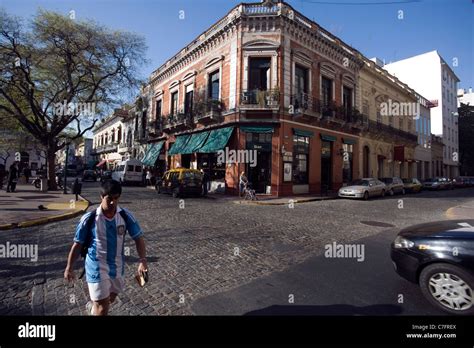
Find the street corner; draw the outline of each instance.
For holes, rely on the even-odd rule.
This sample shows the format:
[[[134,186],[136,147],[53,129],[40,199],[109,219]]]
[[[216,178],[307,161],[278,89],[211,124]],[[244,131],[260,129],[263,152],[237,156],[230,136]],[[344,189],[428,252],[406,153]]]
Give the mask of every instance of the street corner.
[[[456,206],[450,208],[446,211],[445,216],[449,219],[472,219],[474,216],[474,200],[469,202]]]
[[[79,195],[79,200],[76,201],[73,196],[67,197],[55,194],[47,198],[43,198],[47,195],[29,196],[23,196],[25,201],[17,200],[10,210],[6,210],[2,212],[2,217],[0,226],[0,230],[7,230],[17,228],[22,228],[35,226],[68,219],[77,216],[88,210],[90,202]]]

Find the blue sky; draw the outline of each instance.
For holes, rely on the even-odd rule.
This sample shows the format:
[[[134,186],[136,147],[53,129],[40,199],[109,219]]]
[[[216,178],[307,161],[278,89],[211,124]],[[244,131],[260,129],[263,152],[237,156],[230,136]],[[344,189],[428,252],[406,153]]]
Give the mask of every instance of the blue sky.
[[[398,60],[436,49],[449,64],[456,57],[459,64],[451,67],[460,79],[459,88],[474,87],[474,47],[473,40],[474,4],[472,0],[287,0],[289,4],[370,58],[376,56],[388,62]],[[152,62],[143,69],[143,77],[147,76],[154,70],[224,15],[241,1],[232,0],[29,0],[0,0],[0,5],[10,13],[28,18],[32,16],[39,7],[67,14],[70,10],[74,10],[78,19],[93,19],[106,26],[138,33],[145,37],[148,47],[147,58]],[[399,10],[403,10],[403,19],[399,19]],[[180,19],[180,11],[184,11],[184,19]],[[387,2],[400,2],[397,4],[387,4]]]

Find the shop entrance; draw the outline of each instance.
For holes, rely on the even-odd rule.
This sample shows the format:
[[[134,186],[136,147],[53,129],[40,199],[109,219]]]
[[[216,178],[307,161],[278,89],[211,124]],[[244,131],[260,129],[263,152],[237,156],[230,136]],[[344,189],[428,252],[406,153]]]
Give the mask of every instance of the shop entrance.
[[[328,141],[322,141],[321,154],[321,192],[326,192],[332,189],[332,143]]]
[[[246,172],[248,179],[256,193],[267,193],[267,187],[271,185],[271,157],[272,153],[271,149],[272,133],[258,133],[246,132],[246,150],[252,152],[252,157],[255,157],[255,163],[246,163]]]
[[[257,164],[255,167],[251,167],[250,164],[247,164],[246,169],[248,176],[248,180],[252,183],[252,187],[255,189],[256,193],[266,193],[266,187],[271,185],[271,152],[257,150]]]

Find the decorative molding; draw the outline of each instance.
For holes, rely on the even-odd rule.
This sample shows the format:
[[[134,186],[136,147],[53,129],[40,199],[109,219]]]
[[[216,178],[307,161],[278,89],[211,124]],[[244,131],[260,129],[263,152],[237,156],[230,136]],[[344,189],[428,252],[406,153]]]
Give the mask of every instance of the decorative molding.
[[[215,57],[210,60],[205,64],[204,68],[207,69],[212,66],[221,61],[224,60],[224,55],[220,55],[217,57]]]

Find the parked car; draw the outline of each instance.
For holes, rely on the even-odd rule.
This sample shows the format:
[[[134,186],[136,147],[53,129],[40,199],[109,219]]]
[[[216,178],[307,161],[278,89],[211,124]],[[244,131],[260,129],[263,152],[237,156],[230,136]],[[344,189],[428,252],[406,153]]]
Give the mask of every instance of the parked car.
[[[340,188],[338,192],[338,196],[342,198],[362,198],[367,201],[370,197],[379,196],[384,197],[386,192],[386,185],[379,180],[372,178],[363,178],[352,182],[347,186]]]
[[[423,294],[431,304],[451,314],[459,314],[474,315],[474,219],[467,220],[450,220],[420,224],[401,230],[391,246],[391,256],[396,272],[402,277],[419,285]]]
[[[411,178],[409,179],[404,179],[402,180],[404,185],[405,191],[406,192],[418,193],[422,191],[423,186],[420,181],[416,178]]]
[[[112,178],[112,171],[105,171],[101,173],[100,179],[101,183],[105,182],[107,180],[111,180]]]
[[[89,180],[93,181],[97,181],[97,175],[95,171],[93,170],[84,170],[82,176],[82,180],[83,182]]]
[[[166,172],[161,179],[162,180],[157,180],[155,187],[157,193],[171,193],[175,198],[180,196],[189,194],[198,195],[202,195],[202,173],[194,169],[181,168],[177,169],[173,169]]]
[[[386,192],[392,196],[397,193],[405,194],[405,190],[403,181],[398,177],[388,177],[384,178],[380,178],[380,181],[384,182],[386,186]]]
[[[446,178],[436,177],[434,178],[426,179],[423,183],[423,189],[432,190],[440,190],[449,188],[449,184]]]
[[[112,173],[112,178],[124,184],[139,184],[139,185],[143,184],[143,166],[142,162],[136,159],[127,159],[129,160],[122,161],[117,165],[116,169]]]
[[[454,179],[453,182],[455,188],[461,188],[470,187],[471,185],[471,180],[474,184],[474,182],[473,178],[468,177],[464,176],[461,176]]]

